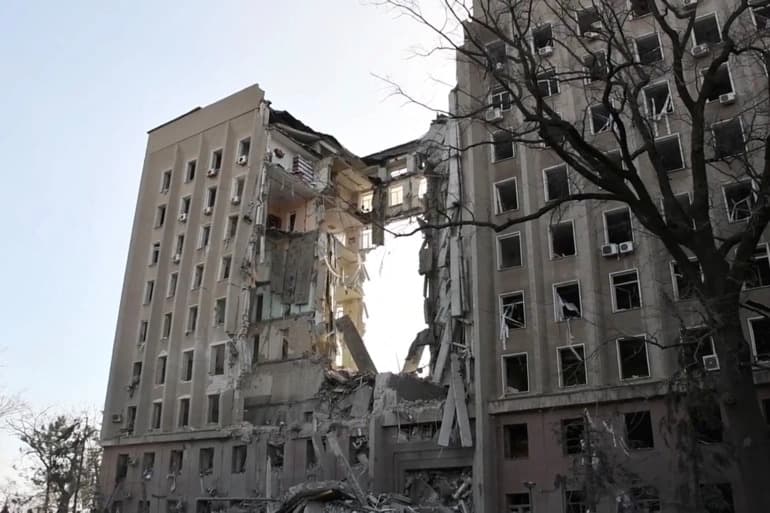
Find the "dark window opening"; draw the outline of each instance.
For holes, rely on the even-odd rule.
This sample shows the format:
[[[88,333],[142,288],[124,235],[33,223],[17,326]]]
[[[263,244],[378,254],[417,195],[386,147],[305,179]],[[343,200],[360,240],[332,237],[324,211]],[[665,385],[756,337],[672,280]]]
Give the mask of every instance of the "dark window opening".
[[[745,282],[746,288],[756,288],[770,285],[770,257],[768,254],[768,245],[761,245],[756,248],[751,261],[749,276]]]
[[[214,321],[214,325],[217,326],[223,325],[225,323],[226,303],[226,298],[218,298],[215,304]]]
[[[157,358],[156,375],[156,379],[155,383],[159,385],[165,384],[167,360],[167,356],[162,356]]]
[[[770,425],[770,398],[767,398],[762,400],[762,408],[765,416],[765,420],[768,425]]]
[[[289,358],[289,343],[288,339],[284,337],[282,340],[281,353],[281,360],[285,360]]]
[[[188,310],[187,328],[187,332],[190,333],[195,332],[197,328],[198,306],[191,306]]]
[[[770,29],[770,5],[766,5],[768,6],[756,7],[753,8],[753,12],[756,25],[758,30],[762,31]]]
[[[189,214],[191,206],[191,197],[188,196],[181,199],[180,214],[185,214],[185,215]]]
[[[267,219],[267,228],[271,229],[282,230],[282,222],[281,217],[273,214],[268,214]]]
[[[214,460],[214,448],[201,448],[199,452],[199,472],[202,476],[213,472]]]
[[[703,87],[710,87],[709,93],[706,98],[709,102],[719,100],[721,95],[734,92],[730,74],[728,63],[724,63],[718,67],[714,74],[706,78],[706,71],[702,71],[704,79]]]
[[[134,362],[132,368],[132,375],[131,384],[138,384],[141,378],[142,368],[143,365],[142,362]]]
[[[222,258],[222,274],[221,279],[224,280],[229,279],[231,270],[232,258],[231,256],[227,256]]]
[[[220,394],[213,394],[208,396],[207,413],[207,422],[211,424],[219,423],[220,417]]]
[[[167,312],[169,313],[164,314],[163,320],[162,331],[162,337],[166,339],[169,338],[172,326],[172,321],[173,317],[171,312]]]
[[[239,157],[245,157],[247,158],[250,152],[250,138],[245,138],[239,142],[239,148],[238,153]]]
[[[495,189],[496,211],[499,214],[509,211],[518,209],[517,188],[517,184],[516,180],[512,179],[501,182],[495,183]]]
[[[638,411],[640,412],[625,413],[624,415],[626,434],[628,444],[631,449],[645,449],[654,447],[654,438],[650,411]]]
[[[732,489],[730,483],[719,483],[717,484],[701,484],[700,489],[701,499],[704,505],[705,513],[735,513]]]
[[[756,357],[759,360],[767,361],[770,360],[770,318],[762,317],[760,318],[750,319],[749,323],[753,342],[754,342]]]
[[[711,45],[719,43],[722,41],[720,30],[717,20],[716,14],[710,14],[696,19],[693,25],[693,34],[696,45],[703,45],[701,44]]]
[[[674,211],[673,207],[666,207],[664,202],[665,215],[669,225],[677,229],[694,228],[694,221],[692,217],[692,207],[689,194],[687,193],[680,193],[673,196],[681,210],[681,214]]]
[[[620,376],[621,380],[649,377],[650,373],[647,355],[647,349],[646,340],[641,337],[632,337],[618,340],[618,347],[620,366]]]
[[[681,345],[679,353],[679,360],[681,368],[688,371],[699,370],[701,371],[706,370],[704,359],[705,357],[715,355],[712,337],[710,335],[711,331],[705,327],[684,329],[680,341]]]
[[[522,266],[520,234],[515,234],[513,235],[498,238],[498,243],[499,265],[500,269],[504,269],[514,267]]]
[[[291,232],[295,231],[297,215],[296,212],[292,212],[289,216],[288,223],[288,231]]]
[[[134,430],[137,412],[137,406],[130,406],[127,408],[126,423],[126,431],[130,434],[132,434]]]
[[[499,109],[502,111],[506,111],[511,109],[512,105],[512,98],[510,92],[505,90],[498,90],[491,94],[490,102],[492,109]]]
[[[656,32],[636,38],[635,40],[639,63],[645,65],[650,65],[663,60],[663,54],[659,38]]]
[[[574,283],[555,286],[555,300],[557,312],[557,320],[561,321],[574,318],[580,318],[582,315],[582,309],[581,305],[579,284]]]
[[[539,95],[543,97],[549,97],[557,94],[560,92],[559,87],[559,80],[555,70],[551,69],[542,73],[538,74],[536,78]]]
[[[727,210],[728,221],[734,222],[749,218],[755,203],[754,194],[751,181],[746,181],[725,185],[723,188]]]
[[[221,149],[213,152],[211,158],[211,168],[214,170],[219,170],[222,165],[222,161],[223,153]]]
[[[628,494],[618,498],[618,508],[617,513],[661,513],[661,506],[658,491],[653,487],[635,488],[630,489]]]
[[[157,264],[159,260],[160,248],[160,244],[158,241],[157,243],[153,243],[151,255],[150,264],[153,265]]]
[[[498,131],[493,134],[493,157],[494,161],[500,161],[506,159],[512,158],[514,154],[513,137],[511,133],[506,131]]]
[[[684,168],[684,162],[681,149],[679,137],[676,135],[655,140],[655,150],[657,154],[658,166],[664,171],[672,171]]]
[[[618,311],[633,309],[641,307],[641,295],[638,274],[636,270],[627,272],[615,274],[611,276],[612,285],[614,293],[615,309]]]
[[[527,424],[517,424],[503,425],[503,435],[504,455],[505,459],[528,458],[528,433]]]
[[[585,513],[588,511],[585,492],[581,490],[565,490],[565,502],[566,508],[565,513]]]
[[[546,201],[561,199],[568,197],[570,193],[570,189],[568,179],[567,166],[564,164],[544,170],[545,187],[546,195]]]
[[[585,423],[583,418],[572,418],[570,419],[564,419],[561,421],[563,441],[563,446],[565,454],[569,455],[580,454],[583,450],[583,439],[585,435]]]
[[[283,466],[284,454],[284,443],[274,443],[268,442],[267,449],[267,454],[273,468],[279,468]]]
[[[163,173],[162,177],[162,181],[161,192],[167,192],[170,188],[172,176],[172,170],[168,170]]]
[[[577,18],[580,36],[592,32],[597,33],[602,31],[603,29],[601,18],[597,10],[595,9],[586,9],[577,13]]]
[[[515,293],[501,296],[501,305],[503,318],[506,326],[510,329],[526,328],[525,320],[524,301],[523,293]]]
[[[663,82],[644,88],[644,93],[646,104],[647,114],[653,119],[659,119],[665,114],[673,112],[673,102],[668,82]]]
[[[254,334],[252,341],[252,355],[251,362],[252,366],[259,362],[260,357],[259,353],[260,349],[260,334]]]
[[[153,403],[152,414],[152,418],[151,416],[152,421],[151,426],[152,429],[161,429],[162,411],[162,402],[157,402]]]
[[[142,473],[145,479],[147,475],[151,475],[154,469],[155,463],[155,452],[144,452],[142,460]]]
[[[503,356],[504,368],[504,388],[505,393],[517,393],[529,391],[529,387],[527,361],[527,354],[519,354],[521,355],[507,356]]]
[[[252,322],[258,322],[262,321],[263,317],[263,313],[264,299],[263,294],[258,294],[254,292],[251,297],[250,307],[251,311],[250,314],[250,318]]]
[[[677,299],[682,300],[693,298],[696,294],[698,283],[695,283],[691,280],[679,269],[679,266],[675,261],[672,265],[672,270],[674,277],[676,293]],[[693,261],[693,262],[698,268],[699,274],[702,274],[699,262]]]
[[[170,454],[169,467],[169,472],[172,474],[180,473],[182,471],[183,463],[183,457],[184,453],[183,450],[171,450]]]
[[[127,478],[128,472],[129,454],[119,454],[117,459],[115,479],[117,483]]]
[[[640,17],[650,13],[651,11],[650,4],[650,0],[630,0],[630,4],[631,12],[633,17]]]
[[[190,415],[190,398],[184,398],[180,399],[179,406],[179,414],[178,423],[179,427],[185,427],[189,425]]]
[[[733,118],[732,120],[712,125],[712,129],[714,137],[714,155],[715,159],[724,159],[730,157],[741,155],[745,150],[745,143],[742,125],[740,118]]]
[[[616,209],[618,210],[609,211],[604,213],[607,233],[607,243],[612,244],[619,244],[625,242],[633,241],[633,232],[630,211],[626,208]]]
[[[533,44],[535,51],[549,47],[553,48],[553,33],[551,24],[545,24],[535,28],[532,33]]]
[[[571,221],[567,221],[556,224],[550,226],[551,239],[552,255],[556,258],[560,258],[568,256],[575,255],[576,251],[573,223]]]
[[[504,42],[500,41],[496,41],[496,42],[489,44],[486,48],[489,60],[489,69],[494,70],[498,69],[500,65],[504,65],[506,61],[506,46]]]
[[[586,81],[590,83],[607,79],[608,69],[606,54],[602,52],[584,56],[584,65],[586,69]]]
[[[580,345],[574,345],[558,349],[561,382],[561,386],[566,387],[585,385],[587,381],[584,346]]]
[[[185,180],[187,182],[194,180],[195,176],[197,162],[194,160],[187,162]]]
[[[306,467],[306,469],[316,465],[317,461],[315,450],[311,439],[306,439],[305,442]]]
[[[689,413],[695,437],[698,442],[705,444],[711,444],[723,442],[723,426],[720,408],[714,397],[708,397],[701,400],[689,408]]]
[[[216,187],[212,187],[208,189],[207,194],[206,206],[210,208],[212,208],[215,206],[217,193],[217,189]]]
[[[590,106],[590,116],[592,133],[596,134],[610,130],[612,126],[612,116],[609,106],[602,104]]]
[[[156,222],[155,226],[157,227],[161,227],[164,225],[166,213],[166,205],[162,205],[157,207],[156,218]]]
[[[223,375],[225,366],[225,344],[219,344],[211,348],[211,374],[216,375]]]
[[[506,494],[507,512],[510,513],[531,513],[530,493],[514,493],[512,494]]]
[[[244,473],[246,467],[247,449],[247,445],[237,445],[232,447],[232,458],[231,469],[232,473]]]

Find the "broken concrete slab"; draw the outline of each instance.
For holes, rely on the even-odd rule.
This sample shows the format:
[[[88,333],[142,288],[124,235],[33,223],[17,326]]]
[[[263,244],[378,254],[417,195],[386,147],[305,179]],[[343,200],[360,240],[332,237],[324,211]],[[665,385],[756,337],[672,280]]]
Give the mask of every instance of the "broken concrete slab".
[[[356,417],[363,417],[369,414],[371,404],[373,389],[370,385],[364,385],[356,390],[352,398],[351,416]]]
[[[466,400],[466,393],[463,379],[460,373],[460,363],[457,354],[451,354],[450,374],[451,385],[450,390],[454,397],[454,401],[458,426],[460,434],[460,438],[462,447],[473,447],[473,442]]]
[[[411,345],[403,366],[402,371],[404,373],[412,373],[417,372],[424,350],[425,346],[433,344],[433,337],[430,329],[427,328],[418,333]]]
[[[335,325],[338,330],[342,332],[346,344],[359,372],[377,374],[376,367],[370,356],[360,335],[353,322],[347,314],[335,320]]]

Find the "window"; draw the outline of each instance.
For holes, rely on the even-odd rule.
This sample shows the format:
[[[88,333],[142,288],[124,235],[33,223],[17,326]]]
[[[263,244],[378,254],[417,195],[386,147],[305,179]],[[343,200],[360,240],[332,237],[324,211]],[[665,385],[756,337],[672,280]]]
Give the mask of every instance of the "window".
[[[143,304],[147,304],[151,303],[153,296],[155,282],[152,280],[146,282],[145,287]]]
[[[705,508],[705,513],[735,513],[731,484],[727,483],[719,483],[715,484],[700,484],[700,495]]]
[[[604,212],[605,230],[606,242],[609,244],[619,244],[625,242],[633,241],[633,232],[630,211],[627,207]]]
[[[153,403],[152,407],[151,424],[151,429],[161,429],[162,411],[162,402],[158,401]]]
[[[768,254],[768,244],[762,244],[757,247],[752,258],[751,263],[750,275],[745,282],[745,288],[756,288],[770,285],[770,257]]]
[[[714,396],[708,396],[701,399],[688,408],[688,412],[696,440],[701,443],[708,444],[719,443],[723,441],[723,425],[720,408]]]
[[[211,225],[205,225],[201,227],[199,242],[199,246],[198,244],[199,249],[207,248],[209,244],[211,231]]]
[[[369,192],[370,193],[361,194],[359,202],[360,206],[360,210],[365,213],[372,211],[373,193]]]
[[[708,84],[711,88],[707,97],[707,101],[710,102],[719,100],[721,95],[734,92],[731,75],[728,63],[722,63],[708,80]],[[703,88],[707,83],[705,78],[707,71],[702,69]]]
[[[620,379],[625,380],[649,377],[650,375],[646,341],[644,337],[632,337],[628,338],[618,339],[617,343],[620,372]]]
[[[513,493],[511,494],[506,494],[507,512],[510,513],[531,513],[530,493]]]
[[[686,192],[684,193],[680,193],[674,194],[674,198],[685,216],[683,220],[677,219],[677,215],[673,212],[671,207],[664,212],[667,220],[670,225],[682,229],[689,227],[687,226],[694,228],[694,221],[692,217],[690,195]],[[664,203],[663,206],[665,210],[665,203]]]
[[[169,472],[173,474],[181,473],[183,466],[183,457],[184,453],[183,450],[170,450],[169,468]]]
[[[565,507],[566,505],[565,513],[585,513],[588,511],[586,501],[586,496],[584,491],[580,490],[565,490]]]
[[[141,361],[133,362],[132,371],[132,377],[131,384],[138,384],[141,378],[142,368],[143,365]]]
[[[529,392],[528,368],[527,353],[513,355],[505,355],[502,357],[503,367],[503,389],[506,394],[514,393]]]
[[[609,107],[604,104],[598,104],[590,107],[590,111],[591,129],[593,134],[596,134],[610,130],[612,126],[612,115]]]
[[[641,307],[641,295],[638,274],[636,270],[631,270],[610,274],[611,287],[613,300],[614,311],[621,311],[639,308]]]
[[[207,423],[212,424],[219,423],[220,411],[220,394],[212,394],[208,395],[207,410]]]
[[[217,171],[221,169],[223,157],[223,152],[221,148],[217,150],[213,151],[211,155],[210,166],[211,169]]]
[[[184,242],[185,238],[183,234],[179,234],[177,237],[176,242],[176,249],[175,254],[181,256],[182,253],[184,248]]]
[[[394,186],[389,189],[389,197],[390,203],[389,201],[390,206],[395,206],[403,204],[403,186],[399,185],[398,186]]]
[[[191,381],[193,377],[194,350],[189,350],[182,353],[182,366],[181,381]]]
[[[372,228],[366,228],[361,230],[360,235],[360,249],[369,249],[373,247],[372,234]]]
[[[492,136],[493,141],[492,144],[493,161],[495,162],[515,157],[514,156],[514,150],[513,135],[508,131],[503,130],[495,132]]]
[[[563,164],[544,169],[545,201],[551,201],[568,197],[570,193],[570,189],[566,164]]]
[[[212,209],[215,205],[217,192],[217,187],[211,187],[207,189],[206,206]]]
[[[555,317],[557,321],[562,321],[574,318],[578,318],[582,317],[581,302],[579,284],[576,282],[567,283],[554,285],[554,295]]]
[[[213,472],[214,458],[214,448],[201,448],[199,451],[199,474],[205,475]]]
[[[173,297],[175,294],[178,282],[178,272],[174,272],[169,275],[169,280],[167,290],[167,297]]]
[[[238,215],[232,215],[234,216],[229,216],[227,226],[226,236],[226,240],[234,240],[237,232],[238,222]]]
[[[148,321],[144,320],[140,321],[138,338],[138,342],[142,343],[146,341],[147,337],[148,325]]]
[[[697,283],[693,283],[682,271],[680,271],[678,263],[674,262],[671,263],[675,295],[678,300],[684,300],[693,298],[695,296],[697,289]],[[691,259],[692,263],[697,266],[702,282],[702,271],[699,263],[695,259]]]
[[[217,326],[225,324],[226,302],[226,298],[220,298],[216,300],[214,312],[214,325]]]
[[[696,19],[693,25],[693,36],[695,45],[711,45],[719,43],[722,41],[721,33],[717,18],[716,13],[712,13]]]
[[[628,446],[632,449],[645,449],[654,447],[654,440],[651,416],[650,411],[639,411],[639,412],[624,413],[625,430]]]
[[[730,120],[717,123],[711,126],[714,138],[714,155],[715,159],[725,159],[743,154],[745,150],[745,143],[741,118],[736,117]]]
[[[238,149],[238,155],[239,159],[242,158],[248,159],[250,151],[250,138],[244,138],[239,142]]]
[[[703,327],[684,329],[679,341],[682,345],[679,352],[680,364],[681,368],[687,370],[706,370],[704,364],[704,358],[715,354],[711,332],[708,328]]]
[[[165,193],[169,191],[171,184],[172,174],[172,170],[167,170],[163,172],[161,182],[161,193]]]
[[[655,140],[655,151],[657,155],[657,164],[661,170],[669,172],[681,169],[685,167],[684,160],[682,153],[681,146],[678,134],[673,135],[660,138]]]
[[[521,266],[522,265],[521,246],[520,235],[518,232],[508,235],[498,236],[497,240],[498,252],[498,269],[504,269]]]
[[[648,86],[643,89],[647,115],[654,120],[660,119],[665,114],[669,114],[673,112],[673,103],[668,81],[664,81],[659,83]]]
[[[490,98],[490,104],[493,109],[499,109],[502,111],[506,111],[511,109],[512,105],[512,101],[510,92],[506,90],[498,90],[491,93]]]
[[[196,171],[197,164],[197,160],[192,160],[187,162],[186,166],[185,179],[186,182],[190,182],[194,180]]]
[[[251,365],[254,366],[259,362],[260,358],[260,338],[259,334],[255,334],[252,339],[252,348]]]
[[[151,475],[154,469],[155,463],[155,452],[144,452],[142,459],[142,472],[143,476]]]
[[[570,387],[584,385],[587,383],[587,377],[585,359],[585,349],[583,344],[571,345],[557,349],[559,370],[560,386],[565,387]]]
[[[417,194],[418,198],[422,198],[423,197],[427,194],[427,190],[428,184],[427,178],[423,177],[419,179],[418,184],[418,190]]]
[[[127,477],[128,473],[129,455],[127,454],[119,454],[117,459],[116,468],[115,479],[117,483],[123,480]]]
[[[294,232],[296,227],[296,223],[297,215],[296,211],[295,211],[288,213],[287,222],[287,229],[286,231],[290,232]]]
[[[663,54],[658,33],[651,33],[636,38],[635,40],[636,50],[638,58],[638,62],[643,65],[650,65],[663,60]]]
[[[178,427],[185,427],[189,426],[190,416],[190,398],[182,398],[179,400],[179,404]]]
[[[220,271],[220,280],[225,280],[230,278],[232,260],[232,256],[228,255],[223,257],[221,262]]]
[[[164,225],[166,214],[166,209],[167,209],[166,205],[160,205],[156,208],[155,223],[155,227],[158,228],[162,227]]]
[[[181,199],[180,208],[180,221],[184,219],[181,215],[187,216],[186,215],[190,213],[191,200],[191,196],[186,196]]]
[[[752,209],[755,205],[755,200],[751,181],[744,181],[735,183],[729,184],[723,186],[723,193],[727,210],[728,222],[735,222],[750,218]]]
[[[574,255],[576,254],[576,248],[574,236],[574,228],[572,220],[550,225],[551,254],[552,258],[561,258]]]
[[[595,32],[602,32],[602,22],[599,13],[595,8],[580,10],[577,14],[578,27],[580,35],[586,35],[586,33]]]
[[[635,487],[630,489],[628,494],[618,497],[618,513],[661,513],[661,508],[659,496],[657,489],[653,487],[645,487],[643,488]]]
[[[249,312],[249,320],[254,323],[262,321],[263,317],[264,301],[264,295],[260,293],[259,294],[253,291],[250,297]]]
[[[545,48],[553,48],[553,32],[551,24],[544,24],[533,29],[532,34],[532,41],[533,47],[536,52]]]
[[[225,344],[219,344],[211,347],[210,374],[217,375],[223,375],[225,366]]]
[[[186,332],[191,333],[195,332],[197,327],[198,309],[197,305],[188,307],[187,323]]]
[[[762,317],[749,319],[749,323],[751,339],[754,347],[754,353],[759,361],[760,360],[766,361],[770,360],[770,318]]]
[[[517,424],[503,425],[503,435],[504,457],[506,459],[528,458],[528,431],[526,422],[521,424]]]
[[[167,312],[169,313],[164,314],[163,320],[162,331],[162,338],[166,339],[170,336],[172,325],[172,312]]]
[[[517,182],[515,178],[513,178],[500,182],[494,184],[495,191],[496,211],[497,214],[501,214],[509,211],[518,209],[517,186]]]
[[[231,473],[243,473],[245,472],[247,453],[247,445],[237,445],[232,447],[232,454]]]
[[[583,450],[583,439],[585,432],[585,424],[583,418],[571,418],[569,419],[562,419],[561,424],[561,428],[563,440],[564,453],[567,455],[581,454]]]
[[[762,399],[762,409],[764,412],[766,424],[770,425],[770,398],[765,398],[767,399]]]
[[[490,69],[493,70],[497,69],[506,62],[506,47],[504,42],[500,41],[496,41],[486,46],[486,50],[488,55]]]
[[[503,319],[508,329],[526,328],[524,304],[524,297],[522,292],[515,293],[504,294],[500,296],[500,306]]]
[[[203,276],[204,270],[204,264],[199,264],[195,266],[191,290],[195,290],[201,287],[202,283]]]
[[[607,79],[608,67],[606,55],[604,52],[598,52],[586,56],[582,59],[585,67],[585,83],[591,83]]]
[[[133,434],[134,431],[137,412],[137,406],[130,406],[127,408],[126,423],[126,430],[128,434]]]
[[[651,11],[650,4],[650,0],[629,0],[629,5],[632,16],[635,18],[641,17],[650,13]]]
[[[550,69],[537,75],[536,81],[539,94],[543,97],[549,97],[557,94],[560,92],[559,87],[559,81],[555,69]]]
[[[155,242],[157,243],[153,243],[151,253],[150,261],[150,265],[155,265],[157,264],[159,260],[160,250],[160,242]]]
[[[757,7],[753,7],[752,11],[754,16],[755,23],[759,31],[764,31],[770,29],[770,4],[765,6]]]
[[[157,358],[155,373],[155,384],[161,385],[165,383],[166,378],[167,356],[164,355]]]

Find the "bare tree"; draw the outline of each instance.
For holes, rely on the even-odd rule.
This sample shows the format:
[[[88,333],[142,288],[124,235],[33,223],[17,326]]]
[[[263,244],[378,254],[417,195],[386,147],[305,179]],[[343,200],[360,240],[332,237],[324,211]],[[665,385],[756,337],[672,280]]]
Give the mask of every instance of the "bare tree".
[[[746,302],[745,284],[765,280],[756,273],[755,250],[770,220],[770,161],[768,95],[769,0],[726,0],[720,3],[720,16],[701,16],[692,1],[668,0],[435,0],[444,16],[431,18],[418,0],[382,0],[384,4],[417,21],[435,36],[437,47],[425,50],[426,55],[448,50],[456,55],[458,69],[457,104],[441,113],[459,122],[465,136],[450,150],[465,153],[480,145],[492,145],[494,151],[506,151],[512,144],[555,153],[576,176],[570,186],[557,191],[546,203],[499,223],[475,211],[472,219],[445,219],[423,224],[421,230],[468,224],[500,230],[550,214],[569,202],[619,201],[626,204],[646,232],[659,239],[675,264],[679,279],[695,297],[721,366],[714,380],[707,382],[726,421],[725,434],[739,475],[737,491],[756,513],[770,511],[770,489],[762,481],[770,472],[770,446],[755,387],[754,375],[768,355],[754,354],[743,333],[740,313]],[[563,111],[554,97],[565,87],[575,91],[576,102]],[[483,129],[492,135],[482,140],[469,134]],[[741,83],[742,96],[736,97],[736,81]],[[418,102],[395,84],[398,93]],[[754,304],[763,315],[769,310]],[[679,341],[666,347],[681,348]]]

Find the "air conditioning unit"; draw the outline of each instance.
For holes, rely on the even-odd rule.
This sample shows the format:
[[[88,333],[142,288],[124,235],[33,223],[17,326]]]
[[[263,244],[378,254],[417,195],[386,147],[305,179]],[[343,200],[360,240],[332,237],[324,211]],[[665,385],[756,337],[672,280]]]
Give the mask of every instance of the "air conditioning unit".
[[[174,263],[179,263],[181,260],[181,254],[177,253],[175,254],[174,254],[172,259]]]
[[[542,47],[537,49],[537,54],[542,57],[546,57],[552,55],[554,50],[552,46],[548,45]]]
[[[496,107],[487,110],[485,117],[487,121],[497,121],[503,119],[503,113],[501,108]]]
[[[634,245],[632,241],[627,241],[625,242],[620,243],[616,246],[618,247],[618,252],[622,254],[626,254],[633,253],[634,249]]]
[[[704,57],[710,53],[710,47],[706,44],[695,45],[691,50],[691,53],[694,58],[700,58]]]
[[[218,173],[218,169],[212,168],[210,168],[207,173],[207,176],[210,177],[216,177]]]
[[[601,255],[605,257],[607,257],[614,256],[618,254],[618,245],[616,244],[606,244],[601,247]]]
[[[717,355],[711,354],[713,355],[707,355],[703,356],[703,365],[705,370],[710,371],[716,371],[720,368],[718,359]]]
[[[207,216],[211,215],[213,211],[213,207],[208,206],[203,209],[203,214]]]
[[[138,459],[133,457],[129,457],[127,461],[128,465],[131,466],[136,466],[138,463]]]
[[[187,213],[180,213],[178,217],[179,222],[186,222],[187,218]]]
[[[231,202],[233,205],[237,205],[239,204],[241,200],[240,196],[236,195],[235,195],[231,197]]]
[[[237,160],[237,164],[242,166],[247,164],[248,160],[248,156],[246,155],[240,155]]]
[[[122,414],[118,413],[119,414],[112,414],[111,418],[112,422],[113,423],[118,424],[123,422],[123,418]]]
[[[599,38],[600,37],[600,33],[592,31],[585,31],[587,32],[583,32],[582,36],[587,39],[591,40],[595,40]]]
[[[722,94],[719,96],[719,100],[720,104],[725,105],[731,105],[735,103],[737,97],[735,92],[732,92],[728,93]]]

